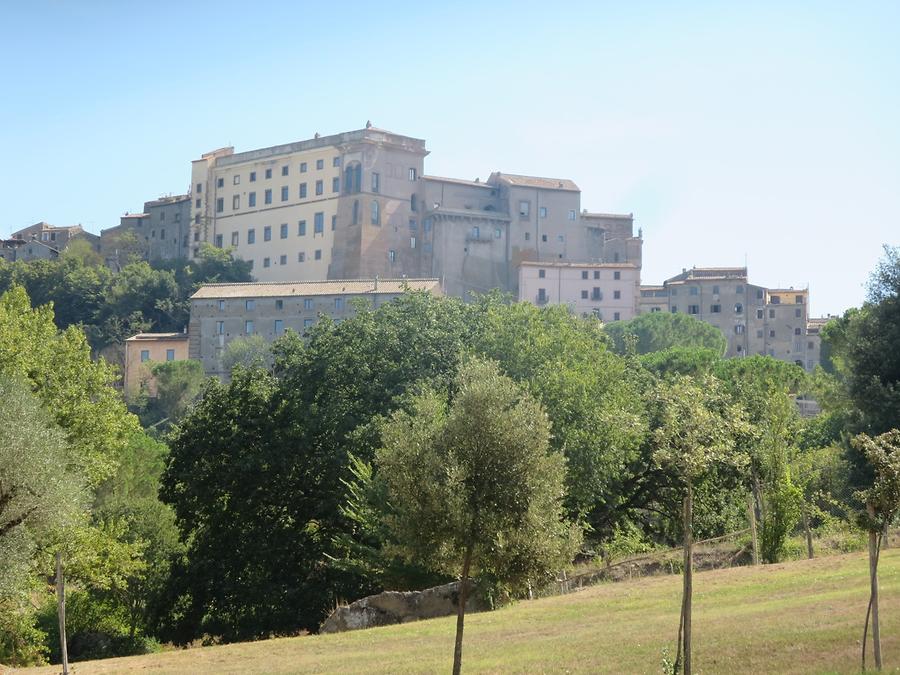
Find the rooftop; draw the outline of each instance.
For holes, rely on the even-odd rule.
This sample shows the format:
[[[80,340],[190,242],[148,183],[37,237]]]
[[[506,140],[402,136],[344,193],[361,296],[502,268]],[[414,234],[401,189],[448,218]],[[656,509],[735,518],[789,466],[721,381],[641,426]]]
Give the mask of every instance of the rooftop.
[[[494,189],[494,186],[481,182],[478,180],[472,181],[464,179],[453,178],[428,175],[423,175],[422,180],[429,180],[437,182],[451,183],[481,188]]]
[[[685,269],[679,274],[667,280],[666,283],[678,282],[692,280],[700,280],[747,279],[747,267],[715,267],[701,268],[695,267],[690,269]]]
[[[261,297],[280,297],[348,294],[353,295],[368,295],[377,293],[394,294],[410,290],[422,290],[431,292],[440,291],[440,280],[435,278],[423,279],[382,279],[268,282],[208,284],[202,286],[191,296],[191,300]]]
[[[545,262],[537,261],[522,261],[519,266],[528,267],[555,268],[613,268],[617,269],[628,268],[637,268],[637,264],[626,262],[613,263],[591,262],[565,262],[549,261]]]
[[[633,213],[625,214],[604,213],[596,212],[589,212],[585,209],[582,213],[582,217],[587,218],[599,218],[616,219],[633,220]]]
[[[187,333],[179,332],[171,332],[169,333],[139,333],[129,338],[125,341],[167,341],[188,340],[189,337]]]
[[[186,194],[184,195],[178,195],[163,197],[145,203],[144,208],[158,206],[175,203],[191,199],[190,195]]]
[[[499,182],[518,187],[529,187],[543,189],[559,190],[580,192],[579,188],[572,180],[521,175],[502,173],[498,171],[491,174],[487,182],[492,183]]]

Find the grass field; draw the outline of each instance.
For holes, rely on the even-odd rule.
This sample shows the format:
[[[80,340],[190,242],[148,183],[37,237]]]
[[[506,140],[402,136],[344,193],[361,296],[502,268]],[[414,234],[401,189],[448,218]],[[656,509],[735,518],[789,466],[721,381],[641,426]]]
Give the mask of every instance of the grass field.
[[[736,568],[695,574],[694,586],[694,669],[698,673],[858,672],[859,644],[867,599],[867,560],[865,554],[854,553],[754,568]],[[596,586],[573,594],[519,603],[495,612],[471,615],[466,621],[464,671],[471,673],[609,672],[616,673],[660,673],[664,648],[674,649],[681,584],[678,575]],[[156,673],[272,673],[305,672],[352,673],[414,673],[449,672],[452,661],[454,618],[447,618],[341,634],[272,640],[73,664],[75,674],[145,671]],[[881,555],[881,609],[885,670],[900,668],[900,550],[887,550]],[[26,671],[30,673],[59,673],[59,666]]]

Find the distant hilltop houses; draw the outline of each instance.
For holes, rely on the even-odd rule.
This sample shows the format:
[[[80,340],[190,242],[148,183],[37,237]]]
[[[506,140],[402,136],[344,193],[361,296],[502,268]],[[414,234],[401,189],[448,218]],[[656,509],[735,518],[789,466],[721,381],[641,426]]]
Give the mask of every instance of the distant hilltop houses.
[[[364,294],[376,303],[399,292],[392,284],[404,279],[408,286],[463,298],[496,289],[537,305],[564,304],[580,315],[593,315],[605,322],[623,320],[648,312],[684,312],[720,328],[728,341],[727,357],[765,354],[812,370],[819,361],[819,320],[808,317],[809,289],[773,289],[749,283],[747,268],[687,268],[658,286],[641,285],[643,233],[635,230],[633,214],[593,212],[582,208],[580,187],[571,180],[492,171],[484,181],[428,175],[425,170],[426,141],[367,125],[362,129],[239,153],[229,146],[208,152],[192,162],[190,192],[146,202],[141,212],[122,216],[119,223],[94,236],[78,227],[54,227],[42,222],[19,231],[3,242],[0,257],[10,260],[56,257],[73,240],[84,237],[114,270],[135,255],[149,260],[197,257],[201,243],[231,250],[236,257],[249,261],[256,283],[202,288],[193,298],[187,349],[173,349],[171,334],[158,338],[170,346],[150,347],[154,334],[137,335],[135,364],[153,352],[198,358],[210,374],[221,374],[221,352],[231,340],[256,333],[272,340],[286,328],[301,330],[323,313],[344,317],[351,297]],[[379,293],[371,289],[382,279]]]

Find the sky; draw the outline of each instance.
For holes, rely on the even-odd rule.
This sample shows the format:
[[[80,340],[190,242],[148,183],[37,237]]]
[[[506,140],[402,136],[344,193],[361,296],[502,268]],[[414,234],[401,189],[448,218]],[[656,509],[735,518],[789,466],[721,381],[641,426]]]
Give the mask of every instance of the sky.
[[[751,283],[773,287],[810,287],[811,315],[837,314],[864,301],[866,280],[886,245],[900,245],[900,10],[898,2],[506,2],[400,3],[314,2],[73,2],[32,0],[0,6],[0,144],[6,156],[0,167],[0,237],[40,220],[59,225],[79,223],[93,233],[117,224],[120,214],[139,211],[144,201],[189,190],[191,159],[228,144],[239,152],[373,125],[427,140],[426,174],[485,180],[492,170],[571,179],[581,187],[583,209],[632,214],[644,237],[643,282],[656,284],[690,266],[748,266]]]

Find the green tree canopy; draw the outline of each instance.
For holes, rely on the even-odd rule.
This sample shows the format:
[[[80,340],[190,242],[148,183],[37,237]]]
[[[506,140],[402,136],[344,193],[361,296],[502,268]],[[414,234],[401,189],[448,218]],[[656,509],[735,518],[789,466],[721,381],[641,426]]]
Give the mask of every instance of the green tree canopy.
[[[721,331],[716,327],[683,313],[654,312],[640,315],[628,321],[614,322],[606,325],[605,330],[613,341],[615,351],[620,354],[625,354],[627,349],[625,336],[633,335],[637,338],[635,347],[638,354],[646,354],[675,347],[711,349],[719,354],[725,354],[727,343]]]

